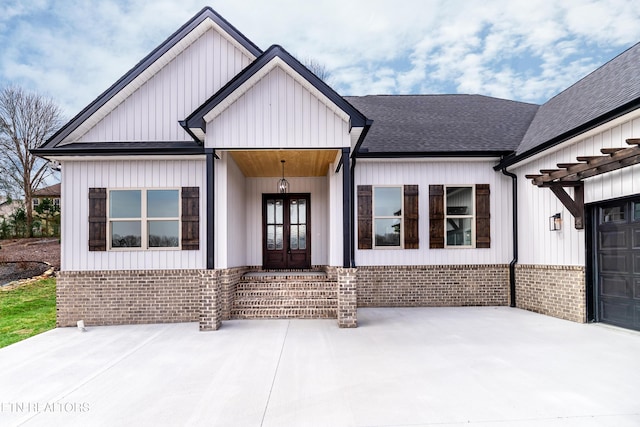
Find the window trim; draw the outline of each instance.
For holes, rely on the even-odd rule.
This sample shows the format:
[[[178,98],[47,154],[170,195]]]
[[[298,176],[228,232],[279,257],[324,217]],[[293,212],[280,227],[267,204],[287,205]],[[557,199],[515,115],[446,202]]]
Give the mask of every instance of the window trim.
[[[107,188],[106,216],[107,236],[107,251],[116,252],[143,251],[175,251],[182,250],[182,187],[119,187],[117,188]],[[178,192],[177,200],[178,206],[178,215],[175,217],[149,217],[147,214],[147,192],[155,190],[173,190]],[[111,218],[111,214],[111,191],[141,191],[141,216],[133,218]],[[178,221],[178,245],[173,247],[149,247],[148,221]],[[123,222],[126,221],[141,221],[141,247],[112,247],[112,222]]]
[[[444,249],[465,249],[476,248],[476,219],[477,215],[476,196],[476,185],[472,184],[448,184],[443,186],[444,188],[443,194],[444,202],[443,200],[444,212]],[[448,199],[447,192],[448,188],[455,188],[470,188],[472,192],[472,196],[471,205],[473,214],[469,215],[452,215],[448,214]],[[471,245],[448,245],[447,240],[447,224],[449,219],[465,219],[469,217],[471,224]]]
[[[404,226],[405,228],[404,219],[405,212],[404,199],[404,185],[399,184],[397,185],[372,185],[371,198],[372,239],[372,249],[383,250],[400,250],[404,249]],[[385,216],[383,215],[379,216],[375,214],[375,200],[376,188],[399,188],[400,190],[401,216]],[[376,219],[400,219],[400,238],[399,236],[400,244],[397,246],[380,246],[376,245]]]

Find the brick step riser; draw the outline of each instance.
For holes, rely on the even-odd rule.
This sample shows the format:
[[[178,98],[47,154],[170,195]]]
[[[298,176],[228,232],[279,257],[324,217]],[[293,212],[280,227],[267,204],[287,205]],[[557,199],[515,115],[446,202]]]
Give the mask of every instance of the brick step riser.
[[[289,290],[293,291],[304,290],[308,290],[337,291],[338,287],[336,282],[272,282],[268,283],[260,282],[240,282],[236,288],[238,291],[253,290],[263,290],[284,291]]]
[[[313,282],[322,283],[331,282],[336,283],[335,277],[334,279],[326,277],[327,278],[317,277],[243,277],[240,279],[240,283],[276,283],[299,282],[306,283]]]
[[[246,309],[232,310],[231,315],[232,319],[337,319],[337,309],[282,309],[260,308],[258,309]]]
[[[262,290],[252,289],[250,290],[246,290],[236,291],[236,299],[251,298],[268,298],[281,299],[285,298],[294,299],[308,299],[329,298],[336,299],[338,295],[336,290]]]
[[[312,300],[300,299],[258,299],[252,298],[254,299],[241,299],[234,302],[232,310],[243,308],[271,308],[275,309],[290,308],[310,309],[329,308],[337,308],[337,299],[316,299]]]

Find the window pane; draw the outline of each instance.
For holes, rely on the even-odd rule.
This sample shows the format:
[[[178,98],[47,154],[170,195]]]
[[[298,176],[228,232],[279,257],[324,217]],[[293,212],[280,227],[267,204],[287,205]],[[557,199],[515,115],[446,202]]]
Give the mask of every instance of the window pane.
[[[298,227],[300,227],[296,225],[292,225],[290,228],[290,249],[295,250],[299,249],[298,248]]]
[[[278,225],[277,227],[276,225],[275,247],[276,250],[280,250],[283,249],[283,227],[282,225]]]
[[[141,218],[141,190],[112,190],[109,194],[110,199],[109,216],[112,218]]]
[[[300,225],[299,228],[299,249],[301,250],[305,250],[306,248],[306,225]]]
[[[276,222],[274,223],[279,224],[283,224],[283,200],[280,200],[280,199],[275,201],[275,212],[276,216],[275,218]]]
[[[171,217],[175,218],[179,216],[179,190],[147,190],[147,216],[155,218],[164,218]]]
[[[446,192],[447,199],[446,203],[447,209],[447,215],[473,215],[473,193],[471,187],[447,187]]]
[[[273,224],[275,220],[275,201],[273,200],[267,200],[266,213],[267,211],[267,224]]]
[[[298,203],[299,207],[299,223],[302,224],[306,224],[306,200],[304,199],[299,199]]]
[[[111,248],[132,247],[141,247],[141,221],[113,221],[111,224]]]
[[[448,218],[446,226],[447,230],[447,246],[471,246],[471,218]]]
[[[374,187],[374,216],[400,216],[402,207],[402,192],[400,187]]]
[[[400,219],[375,219],[375,246],[400,246]]]
[[[275,248],[275,226],[273,225],[268,225],[267,228],[267,250],[274,250]]]
[[[149,243],[149,247],[178,247],[179,231],[179,221],[148,221]]]
[[[635,220],[640,220],[640,203],[633,203],[634,219]]]
[[[290,223],[293,224],[297,224],[298,222],[298,201],[295,199],[291,200],[290,201]]]
[[[624,206],[616,206],[610,207],[602,208],[601,213],[602,211],[602,222],[604,223],[625,221],[625,215]]]

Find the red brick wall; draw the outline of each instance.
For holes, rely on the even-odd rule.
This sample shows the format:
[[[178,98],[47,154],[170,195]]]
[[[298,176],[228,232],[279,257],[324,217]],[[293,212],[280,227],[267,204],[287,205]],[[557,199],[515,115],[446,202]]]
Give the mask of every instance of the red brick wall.
[[[530,311],[577,322],[586,322],[585,267],[577,266],[522,265],[516,265],[516,306]]]
[[[448,306],[503,306],[509,304],[509,282],[508,265],[426,265],[422,266],[359,266],[357,273],[357,293],[358,307],[425,307]]]

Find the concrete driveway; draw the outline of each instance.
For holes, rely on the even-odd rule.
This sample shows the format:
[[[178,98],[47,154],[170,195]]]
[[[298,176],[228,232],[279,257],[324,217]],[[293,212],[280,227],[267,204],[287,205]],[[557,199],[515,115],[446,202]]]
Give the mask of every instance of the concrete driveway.
[[[0,350],[0,425],[53,426],[316,426],[640,426],[640,333],[598,325],[577,324],[520,310],[505,308],[471,308],[359,309],[360,328],[341,331],[332,320],[228,320],[218,332],[198,332],[197,323],[179,324],[91,327],[84,334],[74,328],[56,329]]]

